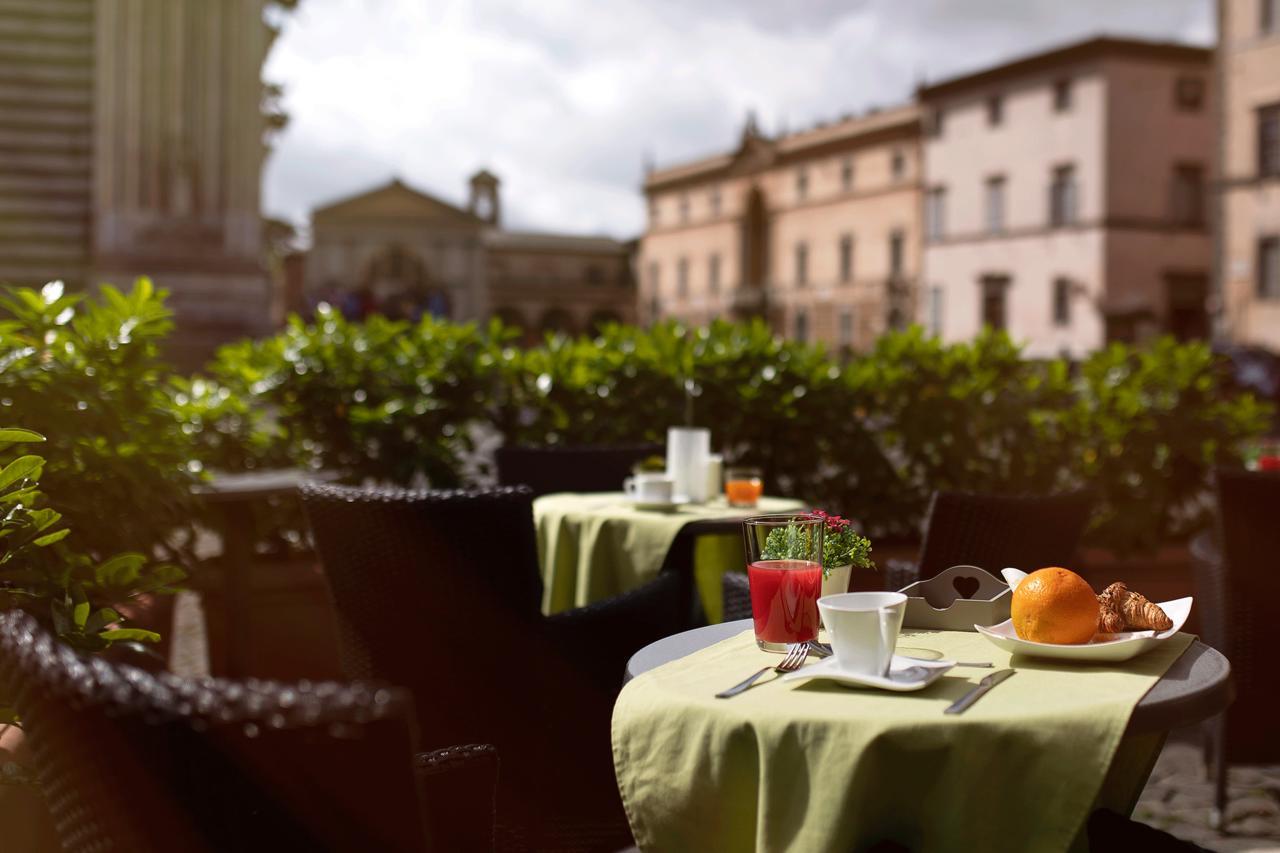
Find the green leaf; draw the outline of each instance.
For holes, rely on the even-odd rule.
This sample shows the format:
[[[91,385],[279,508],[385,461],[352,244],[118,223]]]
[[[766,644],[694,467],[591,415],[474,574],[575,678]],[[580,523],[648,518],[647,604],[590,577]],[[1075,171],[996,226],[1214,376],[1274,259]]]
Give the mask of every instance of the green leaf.
[[[70,528],[67,528],[42,536],[34,540],[31,544],[37,547],[45,547],[55,543],[67,537],[71,532]]]
[[[92,614],[86,622],[84,629],[87,633],[96,633],[102,631],[106,626],[119,621],[123,618],[118,612],[111,608],[102,608]]]
[[[83,588],[80,584],[74,584],[70,591],[73,604],[71,613],[73,622],[76,627],[83,630],[91,612],[91,607]]]
[[[15,483],[28,479],[38,479],[42,467],[46,461],[41,457],[33,455],[24,455],[11,462],[0,471],[0,489],[6,488]]]
[[[115,556],[99,566],[95,571],[95,581],[102,586],[119,588],[130,587],[136,583],[146,562],[145,556],[137,553],[123,553]]]
[[[65,636],[73,631],[74,627],[70,612],[71,606],[69,601],[65,598],[55,598],[50,601],[51,615],[56,633],[61,636]]]
[[[133,594],[139,595],[171,587],[187,578],[187,573],[179,567],[171,564],[163,564],[154,567],[147,571],[141,581],[137,584]]]
[[[0,442],[15,443],[34,443],[43,442],[46,440],[44,436],[36,432],[20,428],[11,428],[0,428]]]
[[[157,642],[162,638],[158,633],[142,629],[130,628],[118,628],[100,632],[97,636],[113,642],[120,641]]]

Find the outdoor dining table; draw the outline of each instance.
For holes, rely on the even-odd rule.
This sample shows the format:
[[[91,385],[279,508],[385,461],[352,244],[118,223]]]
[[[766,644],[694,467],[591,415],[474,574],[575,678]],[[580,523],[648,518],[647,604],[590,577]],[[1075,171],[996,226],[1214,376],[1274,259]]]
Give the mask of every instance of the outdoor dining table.
[[[303,483],[313,480],[332,481],[333,474],[295,469],[269,469],[258,471],[215,474],[210,480],[193,488],[195,497],[216,513],[218,530],[222,543],[222,554],[219,561],[225,597],[223,623],[227,646],[226,674],[240,676],[251,674],[251,659],[253,644],[246,615],[249,609],[255,538],[254,507],[270,499],[296,496]]]
[[[988,662],[1019,671],[962,715],[943,714],[941,709],[994,669],[956,668],[917,694],[855,689],[817,680],[763,683],[732,699],[714,699],[715,692],[781,657],[756,650],[750,619],[689,630],[652,643],[631,657],[613,719],[615,769],[633,833],[641,849],[850,850],[889,840],[913,849],[1066,850],[1079,843],[1084,823],[1095,808],[1131,813],[1169,730],[1201,721],[1223,711],[1232,699],[1229,663],[1220,653],[1189,635],[1179,634],[1142,656],[1117,664],[1086,664],[1011,656],[974,632],[903,630],[898,653]]]
[[[682,504],[667,510],[638,509],[622,492],[610,493],[555,493],[536,498],[533,508],[537,530],[538,555],[544,584],[543,612],[549,614],[578,607],[638,588],[657,576],[682,530],[697,532],[692,568],[708,622],[719,622],[721,613],[720,573],[729,568],[744,569],[740,526],[733,522],[748,516],[799,511],[806,506],[797,499],[763,496],[755,507],[733,507],[720,497],[701,504]]]

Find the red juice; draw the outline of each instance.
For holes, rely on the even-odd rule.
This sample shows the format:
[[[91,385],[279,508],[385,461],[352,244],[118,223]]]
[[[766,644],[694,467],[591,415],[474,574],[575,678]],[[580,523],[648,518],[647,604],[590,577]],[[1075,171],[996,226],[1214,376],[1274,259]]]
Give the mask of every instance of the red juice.
[[[817,600],[821,594],[822,568],[818,562],[797,560],[766,560],[751,563],[748,567],[749,584],[756,639],[771,643],[799,643],[816,639],[818,632],[818,617]]]

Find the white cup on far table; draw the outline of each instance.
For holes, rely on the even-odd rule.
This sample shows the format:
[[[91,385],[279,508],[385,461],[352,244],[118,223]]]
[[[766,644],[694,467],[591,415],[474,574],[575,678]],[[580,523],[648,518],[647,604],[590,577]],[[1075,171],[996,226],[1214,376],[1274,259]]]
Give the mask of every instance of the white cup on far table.
[[[838,667],[850,672],[883,677],[888,673],[905,613],[906,596],[897,592],[853,592],[820,597],[817,602]]]
[[[673,500],[674,488],[674,480],[664,473],[639,473],[624,480],[624,490],[628,498],[641,502],[656,503],[669,503]]]

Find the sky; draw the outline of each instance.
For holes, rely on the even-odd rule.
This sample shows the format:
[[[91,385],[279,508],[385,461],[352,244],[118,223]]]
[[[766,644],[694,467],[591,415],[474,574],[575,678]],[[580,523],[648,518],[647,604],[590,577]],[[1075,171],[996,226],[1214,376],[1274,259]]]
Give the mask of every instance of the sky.
[[[267,60],[263,79],[284,85],[283,105],[291,122],[274,140],[264,176],[265,212],[305,224],[311,208],[397,178],[457,205],[465,204],[467,177],[485,166],[502,178],[503,225],[516,229],[633,237],[642,229],[644,208],[639,189],[646,161],[662,166],[728,149],[736,145],[747,110],[755,110],[764,131],[795,130],[851,112],[904,102],[919,82],[931,82],[1077,39],[1106,33],[1209,45],[1214,35],[1213,0],[607,0],[302,0],[295,11],[279,17],[284,29]]]

